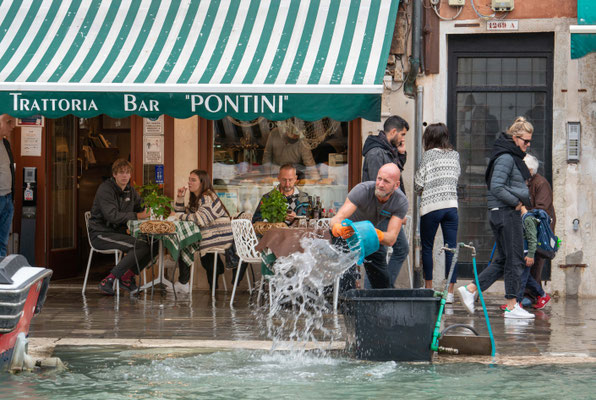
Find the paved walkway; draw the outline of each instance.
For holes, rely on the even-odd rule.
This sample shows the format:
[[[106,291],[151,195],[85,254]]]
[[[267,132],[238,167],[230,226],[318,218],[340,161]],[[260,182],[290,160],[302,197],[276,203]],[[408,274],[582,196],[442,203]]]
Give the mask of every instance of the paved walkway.
[[[142,293],[139,299],[121,295],[120,300],[102,295],[93,287],[88,289],[86,296],[81,295],[80,286],[55,284],[51,286],[43,311],[33,319],[30,332],[30,352],[50,354],[55,345],[124,345],[144,347],[195,347],[269,349],[271,345],[265,327],[266,312],[249,305],[248,293],[237,293],[234,309],[229,306],[229,292],[218,292],[214,301],[208,291],[194,291],[192,297],[180,293],[176,301],[172,292],[156,292],[152,295]],[[505,320],[498,309],[502,298],[491,295],[488,299],[489,315],[496,341],[498,359],[504,362],[580,362],[596,362],[596,317],[592,311],[596,306],[596,300],[559,299],[543,310],[535,311],[536,321]],[[473,325],[482,336],[488,334],[481,310],[470,317],[456,299],[456,304],[447,307],[444,326],[459,323]],[[338,337],[343,338],[344,328],[342,315],[330,313],[326,317],[325,326],[338,333]],[[440,356],[441,360],[473,360],[472,358]],[[343,348],[342,340],[334,342],[334,348]]]

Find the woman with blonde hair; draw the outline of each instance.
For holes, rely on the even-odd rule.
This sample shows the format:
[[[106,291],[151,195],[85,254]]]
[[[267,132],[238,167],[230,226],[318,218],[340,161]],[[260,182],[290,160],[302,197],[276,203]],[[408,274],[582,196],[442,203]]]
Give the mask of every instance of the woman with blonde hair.
[[[224,248],[231,245],[233,241],[230,216],[227,210],[213,189],[211,179],[207,172],[202,170],[194,170],[189,173],[188,186],[178,188],[174,209],[177,219],[195,222],[200,228],[202,238],[200,244],[201,265],[206,269],[209,285],[212,286],[214,253],[207,253],[211,248]],[[179,282],[183,284],[187,283],[190,277],[190,270],[192,266],[183,261],[179,263],[180,271]],[[223,273],[224,269],[220,259],[217,259],[217,274]],[[188,205],[184,205],[184,199],[187,189],[190,193]]]
[[[525,267],[523,239],[523,225],[520,211],[522,206],[530,207],[530,199],[527,181],[531,176],[530,172],[524,161],[527,150],[531,143],[533,131],[533,126],[524,117],[518,117],[506,132],[499,135],[494,144],[492,154],[485,175],[485,180],[488,187],[487,204],[489,211],[489,220],[496,244],[496,252],[490,265],[479,274],[479,284],[482,291],[487,289],[498,279],[504,276],[505,286],[505,296],[507,304],[504,314],[504,318],[533,319],[534,315],[524,310],[517,301],[517,295],[519,291],[521,273]],[[477,289],[475,283],[457,288],[464,305],[470,313],[474,313],[474,302]]]

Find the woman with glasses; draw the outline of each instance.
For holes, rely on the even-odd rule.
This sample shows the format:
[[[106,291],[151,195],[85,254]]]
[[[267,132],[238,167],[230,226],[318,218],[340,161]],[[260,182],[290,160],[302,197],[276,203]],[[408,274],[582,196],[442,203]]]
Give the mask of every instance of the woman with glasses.
[[[531,177],[530,172],[524,161],[525,154],[532,140],[533,126],[524,117],[518,117],[505,133],[501,133],[494,143],[490,160],[485,175],[485,180],[488,187],[487,204],[489,211],[489,220],[496,244],[496,252],[490,265],[479,276],[480,290],[485,291],[498,279],[504,276],[505,286],[505,296],[507,304],[504,314],[504,318],[531,319],[535,316],[524,310],[516,300],[519,289],[521,273],[525,267],[523,249],[523,228],[520,210],[523,204],[527,207],[531,206],[527,182]],[[477,290],[476,285],[470,284],[457,289],[464,305],[470,313],[474,313],[474,302]]]

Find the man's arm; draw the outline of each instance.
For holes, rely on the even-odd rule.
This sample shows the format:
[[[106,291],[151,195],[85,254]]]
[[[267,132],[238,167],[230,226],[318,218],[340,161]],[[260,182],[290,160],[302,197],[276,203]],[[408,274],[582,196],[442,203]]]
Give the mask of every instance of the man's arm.
[[[387,246],[393,246],[398,236],[402,226],[404,220],[394,215],[391,218],[388,225],[387,232],[384,232],[383,239],[380,243]]]
[[[356,210],[357,206],[348,199],[346,199],[344,203],[337,212],[334,217],[333,216],[330,221],[330,225],[332,228],[335,224],[340,223],[345,219],[350,217]]]
[[[553,198],[552,189],[548,181],[544,180],[536,185],[534,197],[532,207],[545,210],[549,209],[553,202]]]

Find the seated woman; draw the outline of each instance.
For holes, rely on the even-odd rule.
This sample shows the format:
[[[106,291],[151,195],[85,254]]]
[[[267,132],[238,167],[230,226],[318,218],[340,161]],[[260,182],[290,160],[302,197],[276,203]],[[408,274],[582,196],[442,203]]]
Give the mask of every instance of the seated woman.
[[[200,253],[202,266],[206,269],[209,284],[211,289],[213,278],[214,253],[206,253],[215,248],[225,248],[232,244],[233,238],[230,214],[214,191],[210,178],[206,171],[200,170],[192,170],[189,176],[188,187],[182,187],[178,189],[174,209],[176,217],[180,220],[192,221],[199,225],[201,232]],[[187,283],[190,277],[190,266],[181,261],[179,281],[183,284]],[[224,269],[218,256],[217,273],[223,273]],[[183,204],[187,188],[190,193],[188,205]]]

